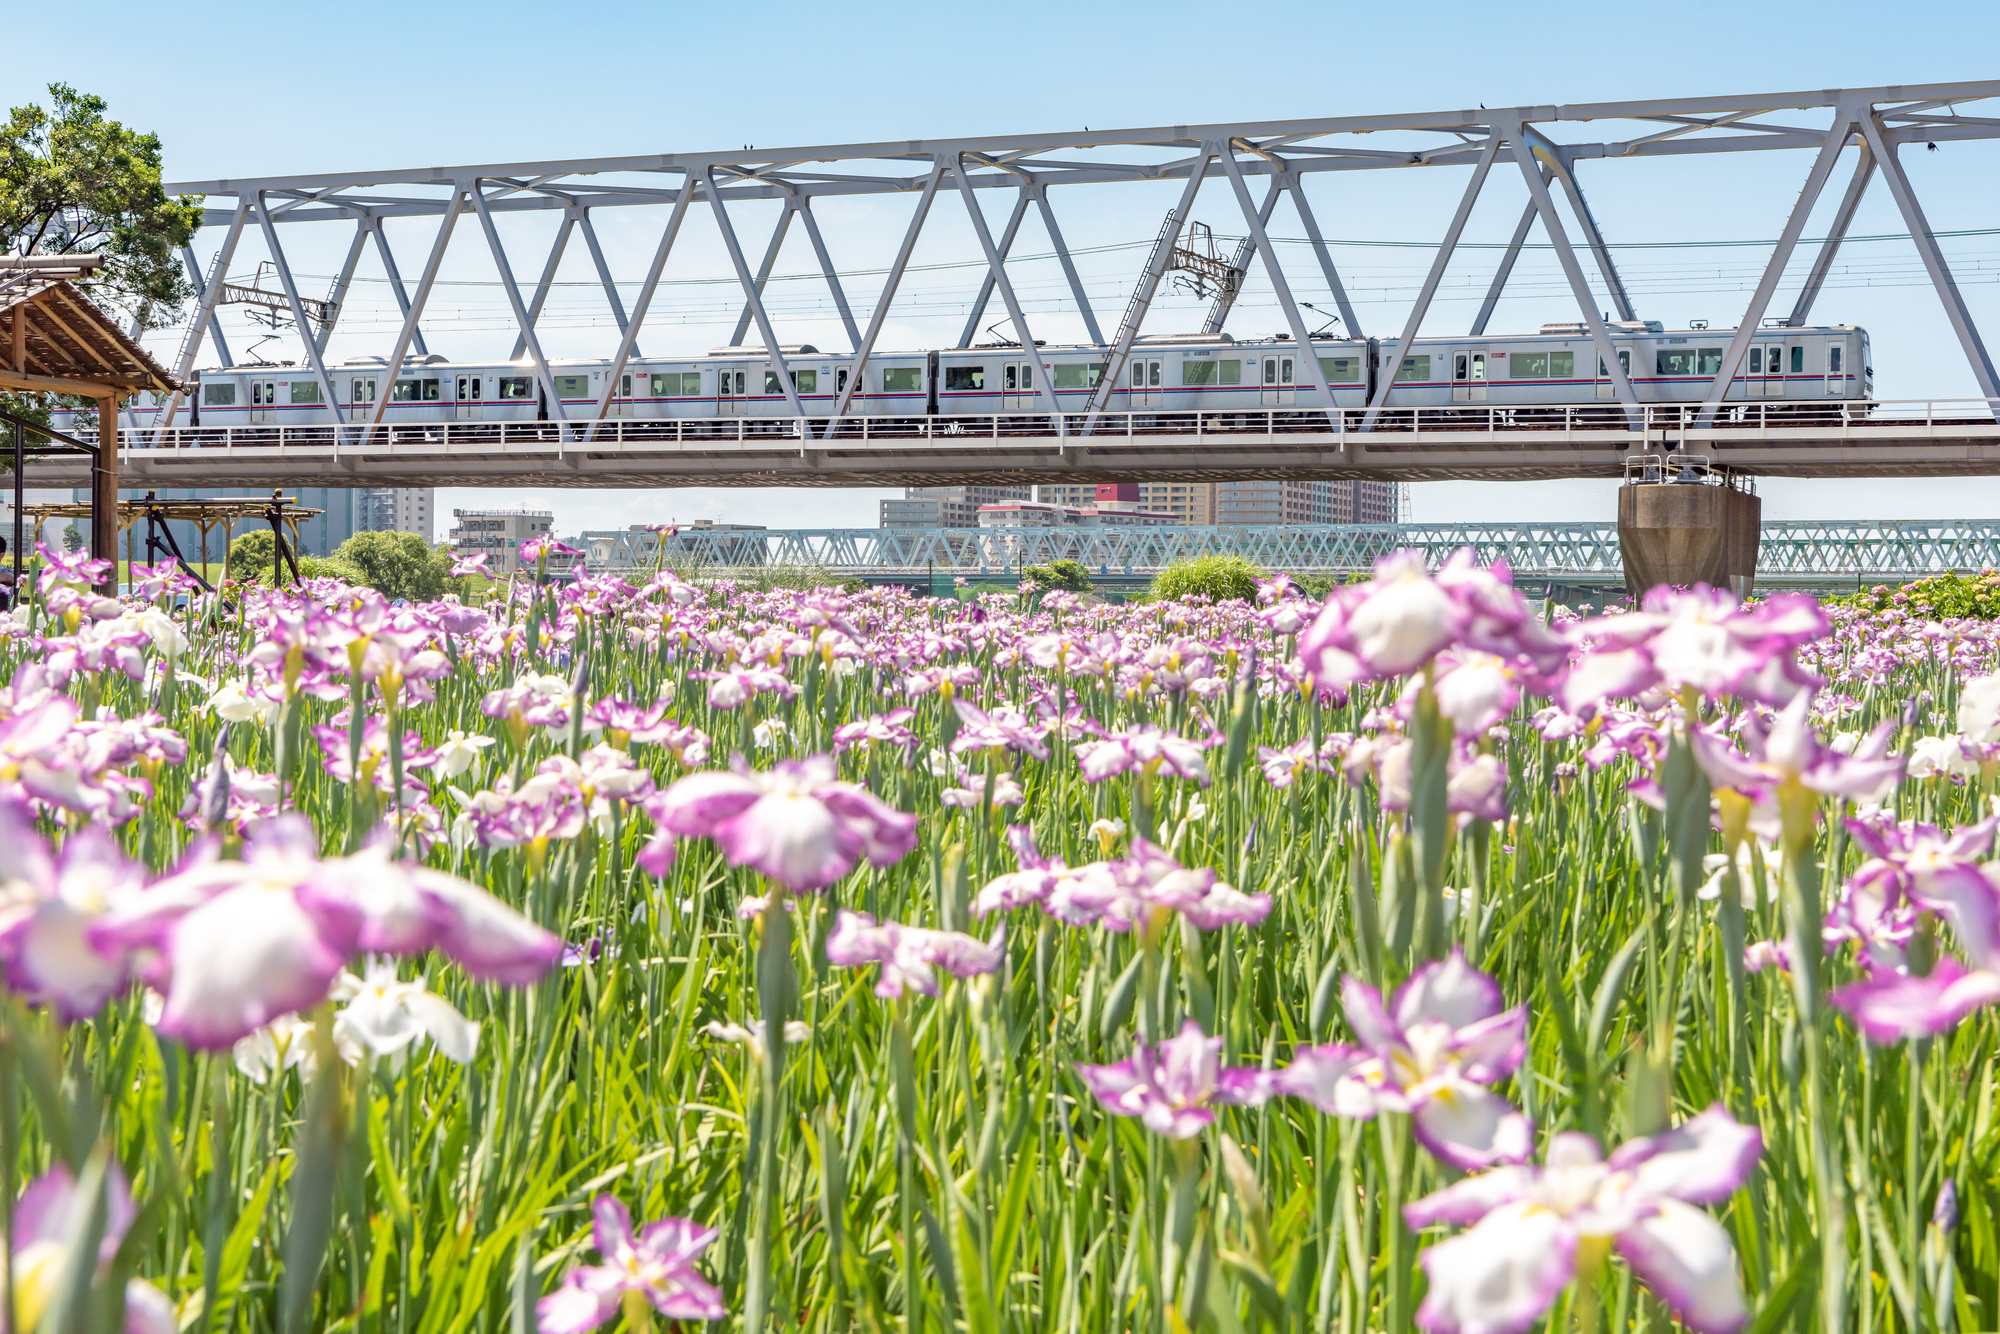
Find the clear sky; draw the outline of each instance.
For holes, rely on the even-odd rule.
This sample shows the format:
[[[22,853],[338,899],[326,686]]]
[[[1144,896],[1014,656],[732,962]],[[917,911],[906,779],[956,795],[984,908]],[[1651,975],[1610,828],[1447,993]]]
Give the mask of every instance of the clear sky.
[[[110,0],[92,7],[92,39],[46,23],[11,31],[0,91],[15,106],[59,79],[108,98],[114,117],[163,136],[170,179],[925,137],[1948,81],[1994,76],[2000,8],[1992,3],[1751,5],[1444,6],[1009,3],[1001,6],[592,4],[180,4],[170,11]],[[1775,237],[1810,164],[1804,152],[1584,165],[1579,174],[1613,243],[1750,241]],[[1460,168],[1307,178],[1321,227],[1335,248],[1366,333],[1397,329],[1466,177]],[[1814,318],[1869,327],[1881,397],[1944,397],[1974,393],[1972,378],[1906,240],[1850,244]],[[873,524],[878,493],[692,490],[632,492],[444,491],[439,506],[525,502],[554,507],[560,532],[702,516],[777,526]],[[1057,210],[1103,325],[1112,326],[1173,189],[1121,186],[1055,192]],[[1756,247],[1707,245],[1623,251],[1620,263],[1642,317],[1733,325],[1766,255]],[[2000,518],[2000,479],[1763,483],[1766,517]],[[738,310],[712,221],[687,230],[641,345],[651,353],[698,352],[727,341]],[[462,227],[425,325],[434,351],[471,358],[507,356],[513,329],[475,229]],[[1419,484],[1413,506],[1420,521],[1610,519],[1611,483]],[[1904,156],[1936,231],[2000,229],[2000,142]],[[893,308],[883,347],[950,345],[981,276],[977,268],[913,272]],[[581,244],[572,244],[541,327],[551,356],[608,356],[617,336]],[[840,269],[879,269],[894,251],[910,202],[864,198],[817,209]],[[395,326],[392,301],[371,258],[362,268],[330,355],[386,354]],[[1946,250],[1988,341],[2000,346],[2000,235],[1952,237]],[[1494,332],[1576,317],[1551,256],[1524,255]],[[823,284],[801,278],[772,285],[781,340],[845,346]],[[1082,331],[1053,262],[1027,258],[1010,267],[1040,338],[1070,340]],[[660,223],[637,209],[598,211],[609,263],[620,280],[640,276]],[[1463,329],[1490,274],[1490,251],[1454,263],[1424,332]],[[308,294],[325,285],[347,243],[341,227],[292,227],[284,244]],[[935,211],[915,263],[963,261],[978,253],[954,200]],[[1495,180],[1475,214],[1467,240],[1505,240],[1525,196],[1517,179]],[[537,274],[556,215],[504,224],[516,272]],[[1253,335],[1284,327],[1266,285],[1255,275],[1229,327]],[[1853,227],[1860,236],[1904,230],[1879,177]],[[747,250],[761,251],[773,206],[742,205],[735,222]],[[1233,202],[1214,189],[1195,208],[1221,234],[1242,230]],[[1324,304],[1326,292],[1304,251],[1288,267],[1301,299]],[[1195,325],[1199,302],[1162,300],[1148,329]],[[427,223],[392,233],[406,271],[419,266]],[[795,227],[777,272],[804,275],[812,255]],[[247,276],[263,253],[253,238],[240,247],[232,272]],[[1029,225],[1015,253],[1046,254],[1045,234]],[[880,278],[855,277],[849,298],[866,307]],[[261,331],[231,324],[239,359]],[[1273,234],[1300,236],[1296,216],[1281,208]],[[298,355],[290,338],[265,345],[274,360]],[[218,241],[197,240],[204,264]]]

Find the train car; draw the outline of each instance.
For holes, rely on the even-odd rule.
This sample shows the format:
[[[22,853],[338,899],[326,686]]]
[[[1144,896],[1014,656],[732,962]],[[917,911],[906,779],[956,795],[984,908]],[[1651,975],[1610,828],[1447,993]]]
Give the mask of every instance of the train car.
[[[1446,407],[1476,403],[1512,407],[1558,406],[1614,400],[1615,387],[1583,323],[1545,324],[1537,335],[1414,339],[1408,354],[1398,358],[1395,339],[1380,340],[1376,374],[1395,374],[1386,402],[1389,407]],[[1872,368],[1867,332],[1854,325],[1763,329],[1755,336],[1725,398],[1730,403],[1800,403],[1873,398]],[[1734,329],[1666,329],[1656,321],[1610,324],[1611,340],[1639,403],[1703,402],[1720,368]]]
[[[383,357],[350,358],[327,370],[337,402],[327,404],[319,379],[304,363],[268,363],[202,371],[192,389],[185,423],[200,426],[301,426],[370,421],[383,394],[383,422],[393,425],[593,418],[611,365],[606,359],[550,362],[558,411],[533,367],[525,362],[454,362],[432,355],[409,357],[392,378]],[[1394,374],[1386,406],[1445,409],[1482,405],[1515,409],[1556,408],[1613,401],[1616,392],[1584,324],[1545,324],[1537,334],[1419,338],[1399,357],[1396,340],[1314,338],[1311,348],[1341,409],[1365,408],[1381,375]],[[1065,412],[1085,409],[1104,374],[1109,349],[1097,345],[995,345],[976,348],[875,353],[848,405],[848,414],[890,418],[1044,412],[1044,385]],[[1225,411],[1314,406],[1317,398],[1305,354],[1289,336],[1240,341],[1227,334],[1148,335],[1136,341],[1106,404],[1110,411]],[[622,373],[607,415],[627,419],[784,418],[792,409],[761,348],[731,345],[698,357],[633,359]],[[1868,332],[1857,326],[1771,327],[1757,332],[1725,400],[1733,404],[1786,404],[1871,399],[1874,391]],[[1641,404],[1694,403],[1705,399],[1734,330],[1693,328],[1668,330],[1655,321],[1611,324],[1612,342]],[[802,345],[783,349],[798,397],[808,415],[831,415],[846,387],[853,358]],[[58,412],[58,427],[88,424]]]

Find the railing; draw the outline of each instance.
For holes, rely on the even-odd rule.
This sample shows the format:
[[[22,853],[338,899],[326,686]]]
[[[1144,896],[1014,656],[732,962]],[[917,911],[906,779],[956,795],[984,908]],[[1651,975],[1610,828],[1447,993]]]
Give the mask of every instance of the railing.
[[[1296,405],[1210,411],[1139,410],[1103,413],[1022,411],[975,415],[806,417],[760,416],[685,418],[609,417],[600,421],[486,421],[288,426],[268,424],[141,429],[120,439],[124,449],[278,448],[535,447],[561,452],[569,448],[760,446],[785,449],[864,450],[872,446],[906,447],[919,442],[974,448],[981,442],[1061,441],[1064,448],[1118,448],[1119,442],[1164,437],[1223,445],[1305,437],[1332,438],[1339,448],[1399,448],[1442,436],[1449,443],[1548,444],[1554,437],[1577,446],[1629,448],[1636,444],[1681,450],[1691,441],[1731,444],[1896,437],[1898,443],[1929,435],[1991,435],[2000,443],[1999,399],[1724,403],[1709,426],[1700,425],[1701,404],[1642,404],[1634,420],[1616,403],[1531,407],[1468,404],[1382,408],[1371,430],[1363,432],[1364,408],[1335,411]],[[94,418],[76,434],[94,436]]]

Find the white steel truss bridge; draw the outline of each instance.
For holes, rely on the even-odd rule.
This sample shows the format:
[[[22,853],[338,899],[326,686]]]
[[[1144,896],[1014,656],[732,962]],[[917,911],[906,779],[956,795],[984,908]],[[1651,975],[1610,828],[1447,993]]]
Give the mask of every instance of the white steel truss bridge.
[[[403,314],[385,364],[425,351],[423,319],[460,220],[473,219],[513,315],[513,358],[528,363],[546,398],[563,467],[579,478],[591,469],[568,461],[572,442],[629,444],[629,427],[612,423],[614,389],[632,357],[685,222],[706,214],[723,240],[744,301],[731,344],[768,363],[801,446],[796,474],[816,467],[810,440],[846,445],[845,419],[935,203],[954,193],[967,212],[984,276],[959,345],[968,346],[997,294],[1015,347],[1036,345],[1006,260],[1029,210],[1039,214],[1091,342],[1107,347],[1105,371],[1080,428],[1061,413],[1045,374],[1034,392],[1050,435],[1093,435],[1166,273],[1192,263],[1191,216],[1200,189],[1211,181],[1241,214],[1245,235],[1232,258],[1201,258],[1219,276],[1204,333],[1220,332],[1253,258],[1263,270],[1296,347],[1312,345],[1295,282],[1323,282],[1348,337],[1366,337],[1302,186],[1310,178],[1342,180],[1350,215],[1367,172],[1451,167],[1470,173],[1400,332],[1405,347],[1425,321],[1475,205],[1492,178],[1515,176],[1527,199],[1470,330],[1480,336],[1537,226],[1555,257],[1632,436],[1649,429],[1646,410],[1620,364],[1584,264],[1591,264],[1619,322],[1640,318],[1579,177],[1647,159],[1798,150],[1812,161],[1692,426],[1712,425],[1760,327],[1805,324],[1864,194],[1878,177],[1891,195],[1984,400],[2000,400],[2000,379],[1898,154],[1909,145],[2000,137],[2000,117],[1969,114],[1966,107],[2000,96],[2000,79],[1940,84],[939,139],[720,152],[651,152],[624,156],[326,173],[287,173],[169,184],[168,191],[207,197],[206,223],[220,241],[205,272],[190,248],[184,258],[201,295],[174,367],[184,380],[212,337],[217,358],[230,363],[216,315],[240,241],[256,233],[274,269],[323,403],[340,403],[323,356],[363,254],[372,246]],[[1061,233],[1052,196],[1064,190],[1149,182],[1180,183],[1179,201],[1159,230],[1116,325],[1101,325]],[[812,418],[792,384],[784,337],[763,297],[793,219],[800,221],[849,341],[849,375],[829,418]],[[582,232],[618,330],[596,404],[563,406],[536,328],[568,240]],[[900,244],[872,303],[851,303],[815,215],[850,197],[891,195],[914,201]],[[606,207],[662,214],[656,245],[629,307],[606,261],[590,217]],[[315,321],[280,238],[306,223],[346,229],[347,255]],[[1394,377],[1381,376],[1360,422],[1341,421],[1317,358],[1301,357],[1297,403],[1323,412],[1327,435],[1375,431]],[[560,220],[537,282],[520,282],[495,220],[526,211]],[[1287,275],[1267,229],[1282,197],[1290,198],[1318,274]],[[754,270],[731,208],[756,199],[782,202],[777,224]],[[407,283],[383,228],[386,219],[431,219],[431,242]],[[384,422],[387,394],[349,423],[327,428],[333,452],[399,438]],[[1770,307],[1795,254],[1813,258],[1789,314]],[[1824,237],[1804,238],[1816,204],[1840,172],[1847,176]],[[170,397],[151,422],[162,445],[183,404]],[[991,225],[979,198],[996,190],[1009,209],[1003,226]],[[723,457],[709,472],[764,471],[758,459]],[[1154,460],[1135,454],[1119,462],[1151,470]],[[505,468],[492,468],[492,485],[514,480]]]
[[[1505,559],[1520,579],[1585,584],[1623,583],[1617,524],[1583,522],[1239,527],[687,529],[667,538],[666,563],[713,566],[804,565],[877,581],[1002,578],[1053,560],[1077,560],[1096,577],[1146,578],[1173,562],[1215,552],[1240,555],[1268,569],[1301,573],[1350,574],[1368,570],[1380,556],[1397,549],[1416,549],[1434,566],[1468,545],[1482,562]],[[2000,521],[1787,521],[1762,524],[1758,584],[1826,586],[1905,580],[1943,572],[2000,569]],[[585,534],[586,554],[593,569],[647,570],[662,559],[654,532],[641,530]]]

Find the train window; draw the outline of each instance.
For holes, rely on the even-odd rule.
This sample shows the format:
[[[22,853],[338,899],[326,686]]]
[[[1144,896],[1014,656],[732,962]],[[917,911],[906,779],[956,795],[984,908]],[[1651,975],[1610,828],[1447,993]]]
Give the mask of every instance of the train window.
[[[320,387],[316,381],[306,381],[302,382],[293,382],[290,387],[290,402],[295,405],[306,404],[317,404],[322,402]]]
[[[1103,363],[1085,363],[1057,364],[1053,366],[1053,387],[1057,390],[1094,388],[1102,378]]]
[[[1689,376],[1695,374],[1695,352],[1691,350],[1663,350],[1656,353],[1656,368],[1658,376]]]
[[[984,366],[979,366],[947,367],[945,388],[949,391],[977,391],[983,389],[984,377]]]
[[[1217,384],[1217,363],[1213,361],[1189,359],[1182,363],[1182,385],[1187,386],[1212,386]]]
[[[1548,354],[1544,352],[1524,353],[1513,353],[1510,359],[1510,372],[1513,379],[1539,379],[1548,377]]]
[[[438,401],[440,396],[439,380],[435,378],[400,379],[393,382],[391,402],[430,401]]]
[[[657,397],[700,396],[700,372],[663,373],[655,373],[650,376],[652,394]]]
[[[497,380],[498,388],[498,395],[501,400],[524,400],[532,398],[531,377],[501,377]]]
[[[562,399],[592,397],[587,375],[554,376],[557,395]]]
[[[1697,369],[1696,373],[1700,375],[1714,376],[1720,373],[1723,349],[1718,348],[1700,348],[1696,350]]]
[[[1804,373],[1804,346],[1795,345],[1790,348],[1790,369],[1792,373]]]
[[[1763,350],[1761,346],[1754,346],[1749,349],[1748,360],[1748,370],[1750,374],[1761,375],[1763,371]]]
[[[215,383],[203,385],[203,406],[233,406],[236,401],[236,385],[232,383]]]
[[[1404,357],[1395,378],[1401,381],[1429,381],[1431,356]]]
[[[352,381],[352,402],[358,404],[375,402],[376,382],[373,378],[357,378]]]
[[[1842,349],[1838,344],[1828,346],[1828,375],[1837,375],[1842,373]]]
[[[1621,369],[1629,374],[1631,363],[1631,354],[1629,349],[1620,349],[1617,354]],[[1607,374],[1605,365],[1600,357],[1597,364],[1597,373],[1600,378],[1605,378]]]
[[[1357,357],[1319,358],[1322,372],[1329,383],[1358,383],[1360,379],[1360,363]]]
[[[817,370],[794,370],[789,372],[795,389],[801,393],[816,393]],[[776,372],[766,370],[764,378],[764,394],[775,395],[782,393]]]
[[[922,367],[893,367],[882,370],[882,390],[887,393],[915,393],[922,392]]]
[[[1231,359],[1220,362],[1219,383],[1225,386],[1241,385],[1242,381],[1242,373],[1243,363],[1239,360]],[[1093,375],[1093,383],[1096,377],[1094,370]]]

